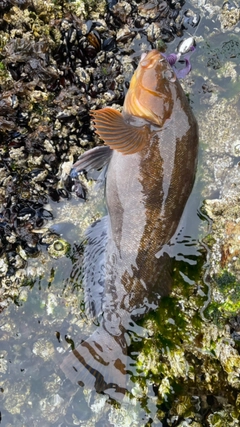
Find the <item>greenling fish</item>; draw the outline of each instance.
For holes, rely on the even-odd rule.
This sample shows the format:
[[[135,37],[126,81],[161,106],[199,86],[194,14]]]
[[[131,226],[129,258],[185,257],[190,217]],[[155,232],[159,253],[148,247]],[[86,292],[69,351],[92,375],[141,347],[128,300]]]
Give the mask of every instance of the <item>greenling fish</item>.
[[[76,171],[102,170],[104,177],[107,211],[107,215],[90,226],[86,233],[87,244],[85,252],[84,265],[85,308],[91,317],[99,316],[99,326],[89,338],[78,345],[62,362],[61,368],[70,380],[88,388],[115,396],[122,394],[127,390],[127,348],[130,342],[129,331],[133,330],[137,319],[158,306],[160,298],[169,294],[171,287],[171,258],[167,253],[161,250],[174,235],[193,186],[196,168],[198,145],[198,127],[187,99],[175,74],[166,57],[156,50],[152,50],[147,54],[143,54],[137,69],[132,78],[125,100],[122,113],[111,108],[106,108],[91,112],[95,125],[97,134],[103,139],[105,146],[97,147],[83,154],[74,166]]]

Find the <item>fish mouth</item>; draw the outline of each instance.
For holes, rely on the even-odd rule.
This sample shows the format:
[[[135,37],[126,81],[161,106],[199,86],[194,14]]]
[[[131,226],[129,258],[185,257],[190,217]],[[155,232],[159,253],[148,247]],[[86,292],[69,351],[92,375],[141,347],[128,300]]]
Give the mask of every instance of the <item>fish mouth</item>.
[[[165,59],[158,50],[153,50],[147,53],[144,53],[141,55],[140,64],[143,68],[148,69],[152,68],[159,59],[162,60],[164,60]]]
[[[144,59],[147,55],[147,53],[143,53],[141,54],[140,63],[143,59],[144,61]]]

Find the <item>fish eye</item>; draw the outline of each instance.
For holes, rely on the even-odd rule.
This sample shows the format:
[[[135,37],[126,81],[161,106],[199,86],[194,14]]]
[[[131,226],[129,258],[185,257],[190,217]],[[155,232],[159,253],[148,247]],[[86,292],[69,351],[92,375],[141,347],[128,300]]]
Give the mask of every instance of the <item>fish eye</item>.
[[[164,70],[163,77],[166,79],[171,82],[175,82],[176,80],[176,76],[173,70],[169,70],[169,69],[165,71]]]

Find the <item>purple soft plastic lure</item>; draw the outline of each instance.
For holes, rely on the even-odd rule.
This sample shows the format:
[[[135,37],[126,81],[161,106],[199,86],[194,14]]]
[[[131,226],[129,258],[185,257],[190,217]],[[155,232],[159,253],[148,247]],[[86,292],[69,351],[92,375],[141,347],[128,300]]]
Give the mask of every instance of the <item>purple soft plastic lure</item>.
[[[186,77],[189,73],[190,72],[192,67],[191,68],[190,58],[192,54],[196,49],[194,46],[191,46],[189,51],[184,55],[180,53],[174,54],[176,53],[172,53],[168,55],[162,53],[162,54],[172,67],[178,79],[182,79]],[[174,65],[180,61],[181,61],[185,62],[185,66],[181,69],[177,69]]]

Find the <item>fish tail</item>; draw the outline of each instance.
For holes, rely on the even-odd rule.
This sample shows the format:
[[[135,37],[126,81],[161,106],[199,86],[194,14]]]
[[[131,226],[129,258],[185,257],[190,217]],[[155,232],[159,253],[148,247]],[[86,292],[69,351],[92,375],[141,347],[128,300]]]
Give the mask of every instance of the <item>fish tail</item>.
[[[79,345],[65,358],[60,366],[65,375],[74,383],[86,388],[95,390],[98,392],[104,392],[115,398],[125,394],[127,377],[126,376],[126,369],[127,357],[122,346],[118,340],[107,332],[103,327],[99,327],[90,337]],[[121,337],[121,343],[123,338]]]

